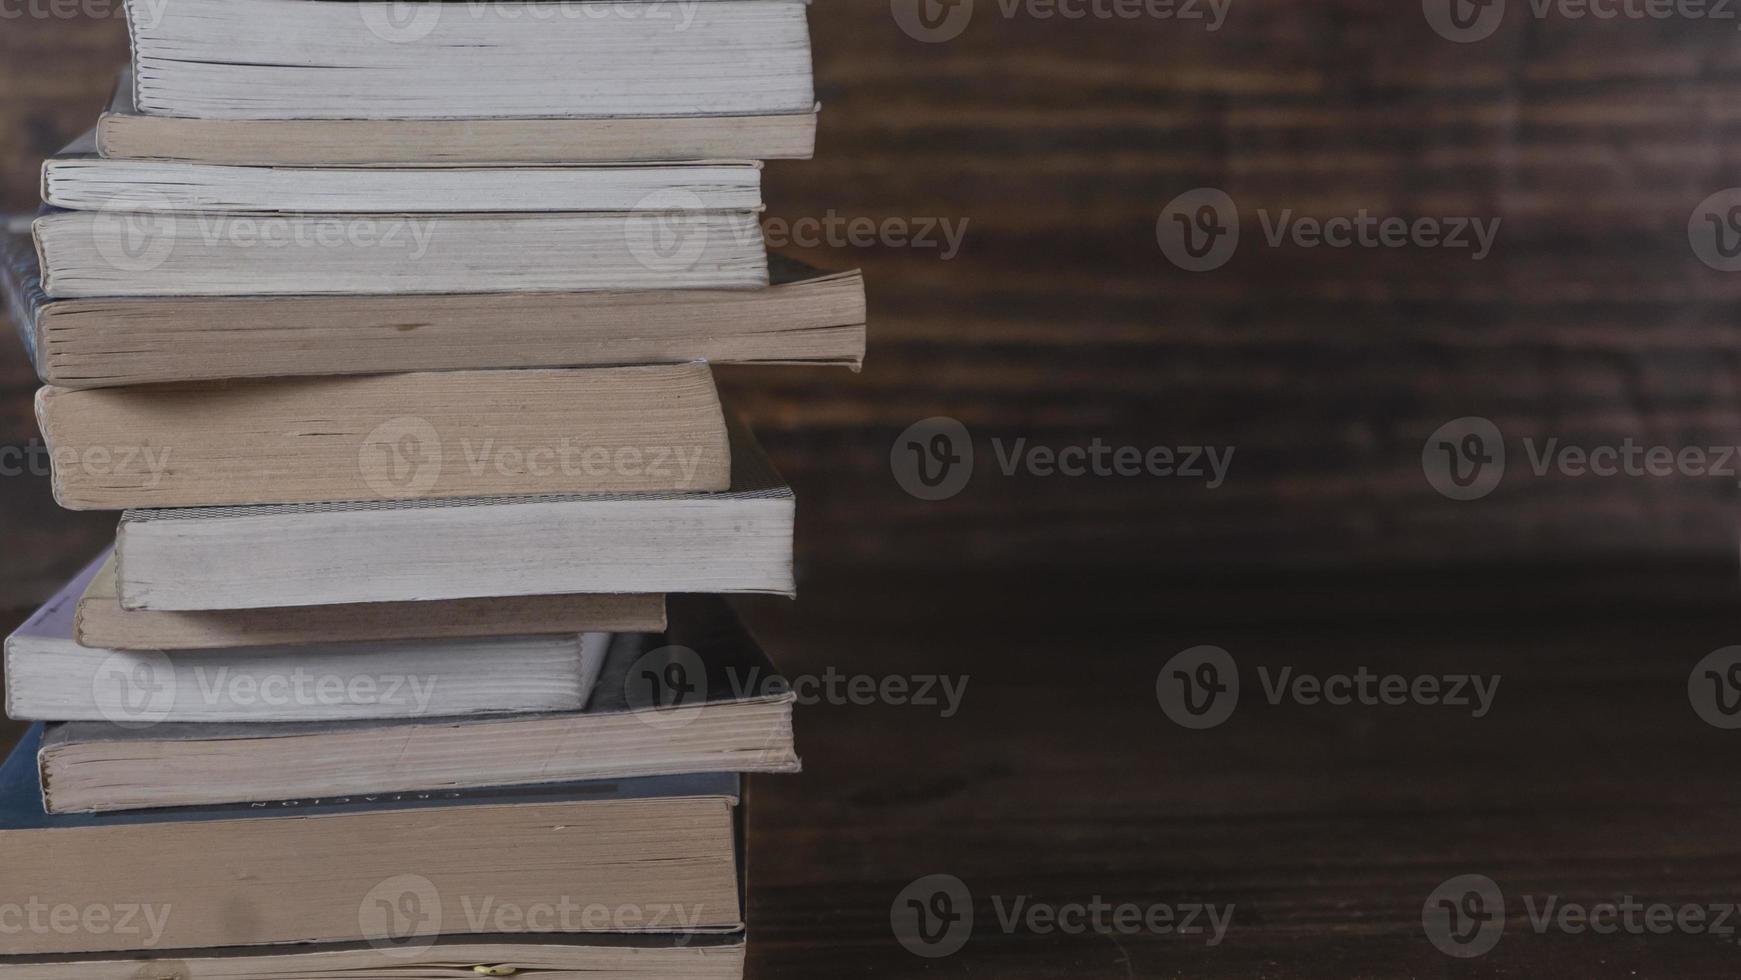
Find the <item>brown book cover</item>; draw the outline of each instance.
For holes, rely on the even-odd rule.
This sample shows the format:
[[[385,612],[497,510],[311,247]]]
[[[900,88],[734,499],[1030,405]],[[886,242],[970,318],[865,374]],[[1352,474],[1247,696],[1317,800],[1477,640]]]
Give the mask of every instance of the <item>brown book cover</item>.
[[[467,371],[84,389],[41,388],[36,399],[37,418],[49,451],[56,500],[74,510],[251,505],[617,492],[707,492],[730,487],[730,453],[723,412],[710,370],[704,363],[668,366],[561,370]]]

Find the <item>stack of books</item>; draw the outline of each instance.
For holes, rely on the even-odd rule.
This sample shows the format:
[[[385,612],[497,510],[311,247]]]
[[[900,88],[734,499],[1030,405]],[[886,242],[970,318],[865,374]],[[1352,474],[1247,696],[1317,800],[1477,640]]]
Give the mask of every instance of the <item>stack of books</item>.
[[[7,298],[44,385],[36,402],[57,500],[68,509],[122,510],[115,542],[5,642],[7,714],[36,723],[0,773],[0,980],[176,978],[741,977],[746,943],[741,774],[797,772],[791,692],[722,596],[792,593],[793,494],[719,398],[712,363],[861,364],[865,346],[863,281],[769,258],[759,231],[760,160],[811,155],[816,121],[805,4],[792,0],[432,3],[301,0],[137,0],[128,5],[135,57],[97,131],[44,165],[44,212],[1,237]]]

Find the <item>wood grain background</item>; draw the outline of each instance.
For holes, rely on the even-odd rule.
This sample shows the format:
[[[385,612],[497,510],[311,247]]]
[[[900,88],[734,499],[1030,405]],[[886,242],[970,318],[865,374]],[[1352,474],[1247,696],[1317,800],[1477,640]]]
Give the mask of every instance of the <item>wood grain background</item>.
[[[1418,3],[1389,0],[1235,0],[1221,31],[1175,20],[1041,19],[983,0],[958,39],[926,44],[901,32],[886,0],[833,0],[812,10],[825,112],[818,159],[769,166],[770,219],[888,217],[969,222],[960,255],[889,245],[798,249],[813,262],[868,271],[873,340],[866,372],[774,369],[730,372],[729,385],[799,490],[805,567],[973,569],[1347,565],[1378,567],[1502,559],[1723,558],[1736,550],[1736,477],[1535,478],[1519,460],[1491,498],[1454,504],[1427,486],[1418,461],[1425,436],[1450,418],[1480,414],[1500,424],[1517,456],[1524,436],[1588,445],[1632,439],[1675,447],[1741,442],[1741,276],[1707,270],[1688,247],[1687,218],[1706,196],[1741,180],[1741,51],[1734,22],[1536,19],[1519,3],[1490,40],[1459,46],[1432,33]],[[119,20],[22,16],[0,21],[0,197],[11,210],[34,206],[39,159],[93,121],[125,52]],[[1183,480],[1002,477],[990,440],[1021,438],[1037,444],[1236,445],[1232,478],[1217,491]],[[1444,249],[1269,248],[1254,214],[1349,215],[1362,208],[1381,215],[1502,218],[1497,249],[1483,262]],[[39,593],[81,559],[113,521],[55,511],[43,479],[0,479],[5,520],[15,542],[0,587]],[[890,476],[889,447],[906,426],[935,414],[960,418],[975,434],[977,475],[960,496],[934,504],[911,499]],[[1156,244],[1156,216],[1179,192],[1220,186],[1240,203],[1246,241],[1225,269],[1193,274],[1171,266]],[[18,354],[0,356],[0,445],[31,440],[30,378]]]

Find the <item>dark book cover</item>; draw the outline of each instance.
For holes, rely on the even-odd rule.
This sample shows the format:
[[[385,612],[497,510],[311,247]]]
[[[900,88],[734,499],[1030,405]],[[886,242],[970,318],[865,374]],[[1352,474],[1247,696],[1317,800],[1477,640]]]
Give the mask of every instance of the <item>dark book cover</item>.
[[[0,218],[0,291],[4,292],[6,313],[14,323],[23,346],[39,379],[44,379],[43,361],[36,339],[36,325],[43,307],[48,301],[41,284],[39,260],[33,239],[28,230],[28,219],[20,216]]]
[[[39,830],[65,830],[139,824],[285,818],[482,805],[493,806],[582,801],[692,798],[740,799],[740,777],[734,773],[704,774],[562,783],[504,789],[481,789],[386,793],[203,807],[97,813],[48,814],[45,810],[37,766],[45,725],[33,724],[0,769],[0,832]]]

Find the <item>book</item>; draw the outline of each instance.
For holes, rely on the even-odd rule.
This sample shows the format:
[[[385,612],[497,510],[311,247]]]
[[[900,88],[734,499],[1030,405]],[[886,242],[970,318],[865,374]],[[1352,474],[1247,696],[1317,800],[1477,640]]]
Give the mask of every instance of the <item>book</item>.
[[[0,230],[0,296],[4,301],[8,318],[14,325],[27,356],[41,378],[46,363],[39,345],[40,325],[46,325],[45,309],[50,302],[41,288],[40,268],[30,231],[30,219],[19,215],[6,215]]]
[[[579,634],[593,632],[663,632],[667,627],[664,595],[653,594],[496,597],[429,602],[380,602],[285,608],[180,612],[123,609],[119,601],[112,546],[97,560],[95,573],[75,605],[74,638],[82,646],[121,650],[212,650],[249,647],[521,635]]]
[[[36,397],[36,416],[48,450],[56,501],[75,510],[445,498],[489,495],[724,490],[730,485],[728,440],[717,390],[706,364],[557,370],[471,371],[212,382],[96,389],[41,388]]]
[[[133,955],[110,953],[28,957],[0,956],[0,980],[264,980],[389,980],[393,978],[472,978],[513,973],[557,980],[619,980],[633,977],[666,980],[743,980],[746,948],[743,933],[728,934],[624,935],[447,938],[407,943],[403,949],[383,949],[368,943],[328,944],[310,947],[255,947],[156,951]]]
[[[286,119],[206,118],[143,114],[136,108],[131,70],[124,72],[108,109],[98,118],[97,149],[107,159],[168,159],[227,164],[324,166],[434,163],[514,165],[750,159],[758,160],[809,159],[814,156],[818,114],[814,105],[795,112],[750,115],[421,119]]]
[[[441,600],[496,596],[590,593],[793,593],[794,496],[745,428],[731,427],[731,487],[723,493],[641,493],[241,507],[130,510],[122,515],[117,533],[117,588],[125,609],[193,610]]]
[[[765,243],[756,212],[691,210],[657,200],[627,213],[413,214],[260,214],[50,210],[34,220],[33,231],[41,265],[41,289],[52,298],[215,295],[338,295],[395,293],[562,292],[613,289],[764,289],[769,283]]]
[[[403,214],[542,212],[629,212],[652,205],[668,211],[757,211],[762,208],[761,165],[755,162],[519,167],[421,165],[332,167],[248,166],[177,161],[105,159],[97,154],[94,132],[45,161],[42,170],[42,200],[49,206],[71,210],[153,212]]]
[[[43,726],[32,727],[0,772],[0,866],[6,867],[7,893],[41,911],[7,936],[6,953],[27,955],[259,946],[292,943],[362,942],[396,953],[443,936],[516,935],[568,926],[567,932],[734,933],[742,929],[734,809],[739,799],[738,776],[722,774],[566,784],[514,792],[459,790],[297,800],[265,805],[97,815],[57,813],[36,776]],[[603,910],[603,915],[497,917],[487,909]],[[82,928],[56,928],[71,908]]]
[[[75,605],[101,567],[93,563],[4,640],[6,714],[15,720],[104,721],[136,729],[172,723],[375,720],[579,710],[587,706],[611,637],[603,633],[257,647],[215,651],[144,650],[122,651],[82,646],[74,638]]]
[[[172,4],[130,0],[125,7],[131,32],[135,102],[142,113],[206,118],[353,119],[794,114],[813,109],[815,97],[806,4],[797,0],[707,0],[690,4],[501,2],[485,4],[360,2],[310,3],[305,0],[177,0]]]
[[[861,367],[865,349],[866,304],[863,278],[858,272],[826,273],[776,255],[770,259],[771,287],[757,290],[671,290],[423,295],[49,299],[41,290],[36,252],[28,235],[0,236],[0,279],[41,381],[61,387],[79,388],[253,377],[396,373],[420,371],[677,363],[807,363]]]
[[[709,597],[675,600],[672,629],[663,635],[621,634],[615,636],[587,710],[502,717],[312,724],[159,724],[145,728],[86,722],[53,726],[42,743],[40,764],[45,795],[51,812],[95,812],[269,801],[285,798],[520,786],[557,782],[716,772],[791,773],[801,769],[792,734],[793,691],[722,600]]]

